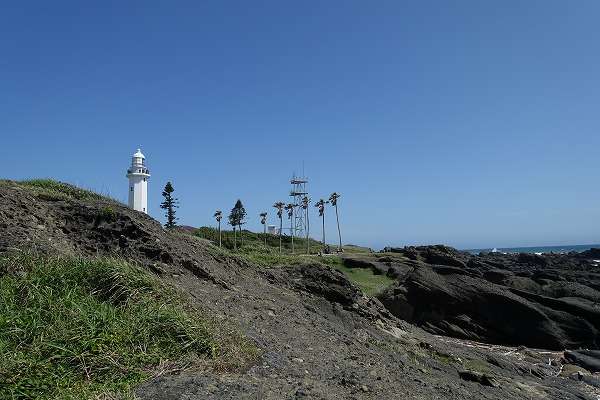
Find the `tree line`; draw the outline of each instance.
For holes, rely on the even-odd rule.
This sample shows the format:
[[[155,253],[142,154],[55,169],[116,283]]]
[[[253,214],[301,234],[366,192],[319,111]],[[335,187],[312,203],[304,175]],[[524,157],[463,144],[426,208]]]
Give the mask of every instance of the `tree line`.
[[[274,203],[273,207],[279,220],[279,228],[278,232],[279,240],[279,253],[282,253],[283,214],[286,213],[290,223],[290,230],[292,253],[295,253],[294,232],[295,232],[294,219],[296,208],[300,207],[306,218],[306,254],[310,254],[310,229],[309,206],[312,200],[305,195],[300,204],[285,203],[280,201]],[[328,200],[321,199],[314,204],[317,209],[322,220],[322,244],[324,249],[326,248],[325,229],[325,215],[326,205],[330,204],[335,210],[339,244],[338,249],[339,253],[343,251],[340,224],[339,222],[338,201],[341,195],[335,192],[330,195]],[[236,227],[239,227],[240,237],[243,246],[243,235],[241,225],[245,224],[246,211],[240,199],[237,201],[229,216],[229,224],[233,227],[234,233],[234,248],[237,249],[237,242]],[[266,230],[268,213],[262,211],[259,215],[263,230],[265,245],[267,244],[267,234]],[[217,228],[219,235],[219,246],[222,247],[221,232],[221,227],[222,211],[218,210],[213,214],[218,224]]]
[[[310,230],[309,207],[312,200],[305,195],[300,204],[286,203],[280,201],[273,203],[279,223],[280,221],[278,234],[279,238],[279,253],[282,254],[283,213],[285,211],[290,222],[290,231],[292,250],[295,254],[294,235],[295,230],[294,223],[294,216],[297,208],[300,207],[306,218],[306,254],[310,254]],[[338,249],[339,253],[343,251],[340,225],[339,221],[338,200],[341,195],[334,191],[327,201],[321,198],[314,205],[317,209],[322,221],[322,243],[324,252],[327,248],[325,234],[325,217],[326,205],[330,204],[335,210],[339,244]],[[164,199],[160,206],[165,212],[165,216],[166,220],[165,227],[169,229],[174,228],[178,219],[176,216],[176,210],[179,206],[179,200],[173,196],[174,188],[169,180],[163,190],[162,195]],[[243,246],[243,232],[242,227],[246,222],[247,213],[242,201],[238,198],[228,217],[228,222],[232,227],[234,234],[234,250],[237,250],[237,237],[238,231],[240,238],[240,246]],[[221,221],[223,216],[222,210],[216,210],[213,216],[217,222],[217,226],[219,237],[219,247],[222,247]],[[266,232],[268,213],[262,211],[259,215],[261,224],[263,225],[263,231],[265,246],[267,245],[267,232]]]

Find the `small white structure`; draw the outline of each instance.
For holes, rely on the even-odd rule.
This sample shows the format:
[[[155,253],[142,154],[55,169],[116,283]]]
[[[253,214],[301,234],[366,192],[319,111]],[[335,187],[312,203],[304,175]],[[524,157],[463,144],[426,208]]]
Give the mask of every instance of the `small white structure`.
[[[141,212],[147,213],[148,206],[147,203],[147,181],[150,176],[149,170],[146,165],[145,158],[140,149],[137,149],[136,153],[133,154],[131,167],[127,171],[127,177],[129,180],[129,192],[128,203],[129,207]]]
[[[268,225],[267,227],[267,231],[268,233],[273,235],[277,235],[279,230],[275,225]]]

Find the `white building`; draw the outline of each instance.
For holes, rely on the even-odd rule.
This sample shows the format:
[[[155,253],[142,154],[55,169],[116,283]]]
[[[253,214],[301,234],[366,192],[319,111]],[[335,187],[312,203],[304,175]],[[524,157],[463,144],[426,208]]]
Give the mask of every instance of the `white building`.
[[[149,170],[146,165],[145,157],[138,148],[136,152],[132,157],[132,162],[131,166],[127,171],[127,177],[129,180],[129,192],[128,203],[129,207],[141,212],[147,213],[148,206],[147,203],[147,181],[150,176]]]

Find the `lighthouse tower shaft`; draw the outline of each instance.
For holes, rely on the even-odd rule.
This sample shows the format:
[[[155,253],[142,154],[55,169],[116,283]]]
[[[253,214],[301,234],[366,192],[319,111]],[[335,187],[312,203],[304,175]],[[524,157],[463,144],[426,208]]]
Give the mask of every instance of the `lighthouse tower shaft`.
[[[145,158],[140,149],[138,149],[132,158],[132,163],[130,167],[127,171],[127,177],[129,180],[129,187],[128,204],[130,208],[144,213],[148,213],[148,198],[147,194],[148,180],[150,173],[146,165]]]

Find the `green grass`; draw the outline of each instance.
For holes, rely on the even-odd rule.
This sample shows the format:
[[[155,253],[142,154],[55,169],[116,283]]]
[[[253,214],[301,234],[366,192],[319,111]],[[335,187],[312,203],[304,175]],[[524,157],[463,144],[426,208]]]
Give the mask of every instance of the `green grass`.
[[[223,248],[221,251],[229,256],[233,256],[244,260],[252,264],[263,267],[269,267],[279,265],[294,265],[306,263],[325,263],[324,259],[334,258],[339,259],[339,257],[332,255],[321,257],[316,256],[322,249],[322,244],[312,239],[309,239],[310,251],[310,255],[306,255],[306,239],[294,238],[294,253],[292,253],[292,248],[291,237],[287,236],[282,236],[282,254],[279,253],[279,236],[270,234],[256,233],[244,230],[243,235],[243,246],[238,231],[237,236],[237,249],[234,251],[234,235],[233,231],[221,231]],[[206,227],[201,227],[196,231],[195,235],[204,239],[211,241],[214,245],[218,245],[219,238],[217,229]]]
[[[242,250],[246,247],[256,248],[265,247],[265,237],[266,239],[266,248],[279,250],[279,236],[270,234],[257,233],[244,230],[243,235],[244,246],[241,246],[240,232],[236,232],[237,238],[237,245]],[[209,240],[215,244],[218,244],[219,240],[218,230],[211,227],[200,227],[196,232],[197,236]],[[222,230],[221,234],[222,246],[227,249],[234,250],[234,235],[233,231],[227,230]],[[305,254],[307,245],[306,238],[294,237],[294,244],[295,252],[299,254]],[[290,236],[282,235],[282,252],[290,254],[292,250],[292,242]],[[309,238],[310,254],[316,254],[322,250],[322,243]]]
[[[353,245],[343,245],[343,249],[344,253],[349,254],[358,254],[371,253],[374,251],[370,248],[361,246]]]
[[[336,265],[333,266],[342,272],[353,282],[360,287],[363,292],[368,295],[374,296],[380,293],[392,284],[395,280],[385,275],[375,275],[372,270],[367,268],[349,268],[343,265],[341,261]]]
[[[33,190],[35,194],[45,199],[52,200],[77,199],[78,200],[100,200],[114,202],[118,202],[117,200],[113,199],[108,196],[100,194],[90,190],[82,189],[70,184],[57,181],[50,179],[33,179],[16,182],[11,182],[17,185],[23,187]],[[5,183],[9,181],[2,181]]]
[[[291,254],[287,253],[279,254],[278,248],[273,248],[254,243],[250,244],[245,243],[243,247],[234,251],[226,248],[219,249],[218,247],[213,247],[211,251],[224,256],[238,259],[259,267],[270,267],[288,265],[295,265],[305,263],[310,263],[319,262],[319,258],[315,255],[297,254]]]
[[[99,394],[113,393],[115,398],[132,398],[131,387],[151,376],[167,364],[182,367],[195,363],[217,362],[220,357],[230,358],[222,364],[231,363],[231,358],[250,359],[256,356],[256,349],[243,339],[224,336],[216,331],[211,323],[188,306],[184,297],[144,270],[116,260],[93,260],[52,258],[47,259],[24,255],[0,258],[0,391],[0,399],[79,399],[94,398]]]

